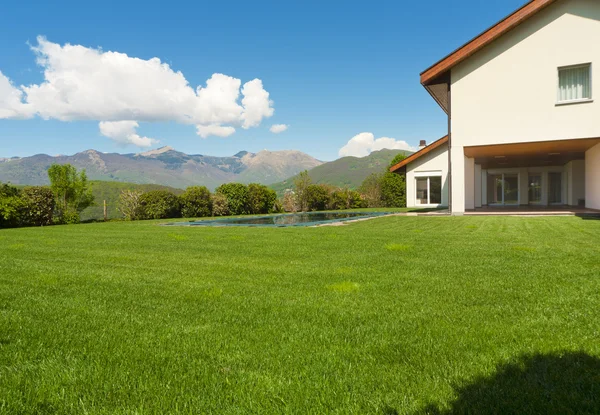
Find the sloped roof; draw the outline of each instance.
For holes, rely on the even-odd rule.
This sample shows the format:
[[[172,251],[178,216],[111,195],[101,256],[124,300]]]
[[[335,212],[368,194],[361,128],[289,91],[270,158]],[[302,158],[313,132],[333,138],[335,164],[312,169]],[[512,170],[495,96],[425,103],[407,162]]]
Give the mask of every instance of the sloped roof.
[[[422,85],[429,91],[432,96],[445,111],[448,112],[447,101],[447,88],[441,88],[442,85],[446,85],[450,80],[449,74],[451,69],[477,52],[497,39],[535,15],[548,6],[560,0],[530,0],[528,3],[450,54],[439,61],[421,73],[420,76]]]
[[[448,136],[445,136],[409,156],[390,168],[390,172],[396,172],[405,166],[421,157],[425,155],[448,142]]]

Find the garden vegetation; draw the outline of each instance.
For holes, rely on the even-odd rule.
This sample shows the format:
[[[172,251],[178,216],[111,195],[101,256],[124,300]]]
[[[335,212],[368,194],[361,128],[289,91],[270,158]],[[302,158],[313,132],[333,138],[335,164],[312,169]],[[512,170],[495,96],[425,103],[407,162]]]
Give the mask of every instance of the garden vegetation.
[[[123,220],[140,220],[202,217],[255,214],[267,214],[285,212],[336,210],[364,208],[406,207],[404,176],[390,173],[387,167],[383,172],[369,176],[358,190],[313,183],[307,171],[300,173],[294,183],[294,188],[288,190],[280,200],[274,190],[261,184],[226,183],[218,187],[213,194],[206,186],[193,186],[181,191],[163,186],[147,185],[143,187],[121,183],[110,183],[109,188],[101,182],[88,182],[85,170],[80,171],[68,164],[62,165],[54,164],[48,170],[50,185],[19,188],[8,184],[2,184],[0,190],[0,228],[79,223],[83,212],[98,208],[94,195],[111,198],[110,205],[116,205],[115,213]],[[398,154],[390,164],[395,164],[403,158],[404,154]],[[121,193],[118,197],[112,195],[116,189]],[[94,186],[101,188],[101,192],[94,192]]]

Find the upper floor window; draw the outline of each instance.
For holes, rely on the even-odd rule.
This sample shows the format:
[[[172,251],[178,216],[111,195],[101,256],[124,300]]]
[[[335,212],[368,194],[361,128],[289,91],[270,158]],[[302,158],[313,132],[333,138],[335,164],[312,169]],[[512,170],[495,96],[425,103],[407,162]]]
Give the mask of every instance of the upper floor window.
[[[571,66],[558,69],[559,81],[557,102],[560,104],[584,101],[588,101],[592,99],[591,80],[591,64],[585,64],[583,65]]]

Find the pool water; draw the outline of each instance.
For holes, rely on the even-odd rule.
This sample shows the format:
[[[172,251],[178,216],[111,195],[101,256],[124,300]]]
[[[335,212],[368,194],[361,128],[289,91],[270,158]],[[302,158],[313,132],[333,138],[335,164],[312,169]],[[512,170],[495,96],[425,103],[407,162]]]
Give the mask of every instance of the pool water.
[[[172,226],[244,226],[267,227],[313,226],[322,224],[382,216],[390,214],[387,212],[305,212],[307,213],[287,214],[233,218],[227,218],[176,223],[168,224]]]

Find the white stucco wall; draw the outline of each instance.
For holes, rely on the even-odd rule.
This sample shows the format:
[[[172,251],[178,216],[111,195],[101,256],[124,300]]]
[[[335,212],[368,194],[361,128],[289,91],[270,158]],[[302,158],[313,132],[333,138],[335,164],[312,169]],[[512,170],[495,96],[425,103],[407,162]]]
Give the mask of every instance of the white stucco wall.
[[[600,87],[591,86],[593,102],[557,106],[558,68],[575,64],[592,63],[592,81],[600,80],[600,48],[597,43],[600,38],[600,0],[563,0],[552,5],[452,69],[452,145],[462,147],[477,145],[599,137],[600,133]]]
[[[600,143],[587,151],[585,158],[585,173],[586,177],[585,186],[585,192],[586,208],[600,209]]]
[[[418,207],[415,202],[416,188],[415,177],[415,173],[434,172],[441,172],[442,182],[442,206],[448,206],[448,146],[444,145],[419,158],[407,166],[406,177],[407,207]]]

